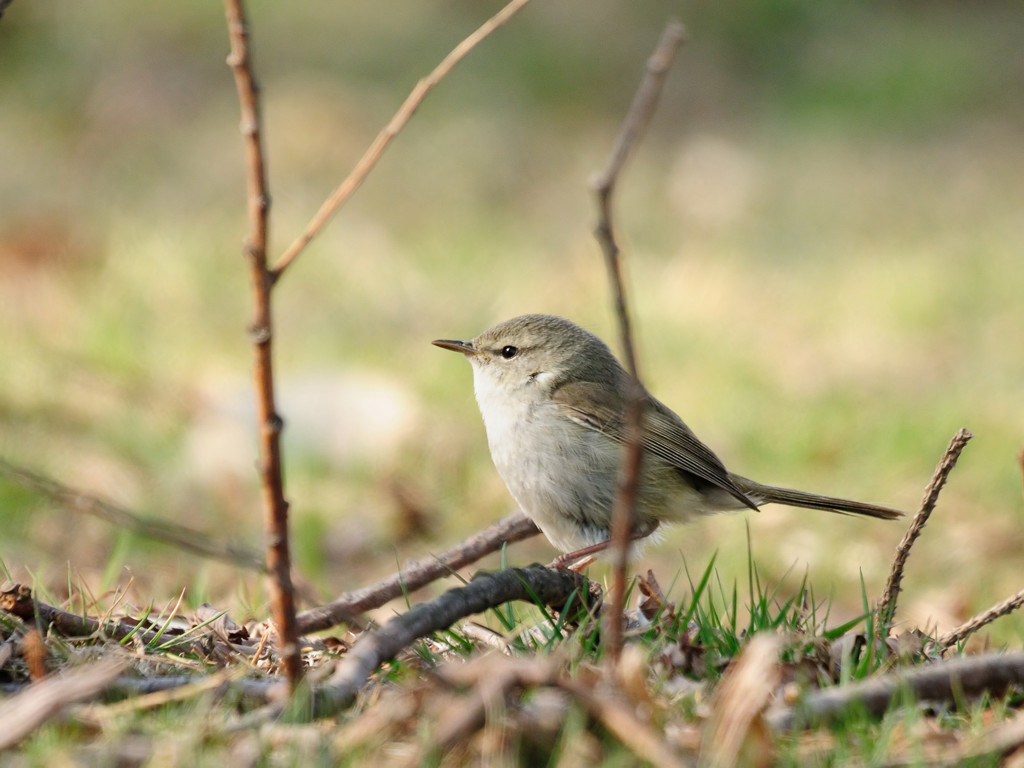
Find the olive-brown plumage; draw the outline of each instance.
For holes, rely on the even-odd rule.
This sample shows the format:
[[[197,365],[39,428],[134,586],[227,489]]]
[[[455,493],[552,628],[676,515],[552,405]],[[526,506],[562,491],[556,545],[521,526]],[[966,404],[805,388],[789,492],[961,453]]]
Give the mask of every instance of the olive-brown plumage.
[[[470,341],[435,340],[434,345],[463,353],[473,366],[476,397],[485,423],[492,460],[517,503],[559,550],[570,553],[608,540],[621,456],[629,375],[601,339],[560,317],[533,314],[517,317],[494,326]],[[672,410],[645,392],[643,407],[642,442],[644,448],[633,530],[638,537],[648,535],[664,522],[684,522],[695,516],[773,503],[889,519],[903,514],[887,507],[761,484],[732,473]]]

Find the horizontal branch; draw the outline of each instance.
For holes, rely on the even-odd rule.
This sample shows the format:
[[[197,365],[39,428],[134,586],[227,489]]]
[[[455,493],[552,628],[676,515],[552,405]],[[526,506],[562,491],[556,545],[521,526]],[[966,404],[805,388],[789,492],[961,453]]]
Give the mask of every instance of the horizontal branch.
[[[128,639],[145,646],[156,643],[173,648],[177,654],[192,653],[202,658],[245,656],[255,655],[258,643],[245,638],[236,640],[227,637],[223,631],[223,621],[212,621],[190,631],[174,627],[165,627],[160,617],[137,619],[127,617],[100,619],[69,612],[57,607],[35,600],[29,588],[12,580],[0,584],[0,610],[8,613],[29,625],[37,624],[40,630],[52,631],[66,638],[101,637],[118,643]],[[302,647],[322,648],[322,641],[316,638],[298,638]]]
[[[458,620],[514,600],[537,602],[543,605],[564,606],[575,594],[587,597],[586,578],[574,572],[553,570],[537,564],[528,567],[481,574],[468,585],[450,590],[433,601],[416,605],[408,612],[391,620],[380,629],[364,634],[343,660],[327,685],[318,692],[317,708],[332,712],[348,706],[376,668],[422,637],[449,627]]]
[[[0,723],[4,724],[0,732],[0,750],[9,749],[31,734],[35,729],[73,703],[94,699],[104,692],[117,678],[126,665],[123,661],[104,660],[51,675],[25,688],[0,703]]]
[[[377,607],[403,594],[417,590],[437,579],[449,576],[457,569],[472,563],[510,543],[529,538],[540,532],[535,524],[520,511],[502,519],[456,546],[425,562],[408,561],[402,570],[377,583],[355,591],[344,593],[329,604],[301,612],[297,618],[299,632],[304,633],[325,630],[338,624],[351,621],[354,616]]]
[[[1024,651],[1005,654],[996,653],[959,657],[930,663],[924,666],[896,672],[850,685],[812,692],[794,707],[768,713],[767,722],[777,729],[805,728],[811,725],[836,721],[851,709],[858,708],[873,716],[882,716],[895,698],[906,690],[917,701],[953,701],[959,696],[974,697],[987,693],[998,696],[1010,686],[1024,684]]]
[[[343,658],[328,683],[314,691],[305,716],[326,717],[351,705],[374,671],[418,639],[447,628],[461,619],[514,600],[534,602],[561,610],[576,596],[582,596],[579,604],[591,606],[587,579],[576,572],[552,569],[535,564],[527,567],[480,574],[468,585],[451,589],[432,601],[416,605],[406,613],[394,618],[380,628],[363,633],[352,648]],[[236,727],[246,728],[281,717],[287,705],[280,702],[274,691],[267,691],[268,700],[275,702],[242,718]]]

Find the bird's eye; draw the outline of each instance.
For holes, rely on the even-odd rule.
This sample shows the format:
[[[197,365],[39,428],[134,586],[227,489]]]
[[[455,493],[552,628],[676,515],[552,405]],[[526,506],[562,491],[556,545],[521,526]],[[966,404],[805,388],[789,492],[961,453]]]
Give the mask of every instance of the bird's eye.
[[[514,346],[509,345],[502,347],[501,354],[504,359],[511,359],[515,357],[518,353],[518,348]]]

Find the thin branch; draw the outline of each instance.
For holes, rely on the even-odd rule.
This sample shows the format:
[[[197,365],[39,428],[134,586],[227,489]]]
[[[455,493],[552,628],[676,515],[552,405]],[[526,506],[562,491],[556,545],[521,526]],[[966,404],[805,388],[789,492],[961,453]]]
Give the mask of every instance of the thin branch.
[[[300,613],[297,620],[299,632],[306,633],[328,629],[338,624],[350,621],[350,617],[377,607],[407,592],[414,592],[436,579],[449,576],[457,569],[472,563],[510,543],[532,537],[539,532],[535,524],[520,511],[502,519],[456,546],[425,562],[408,561],[402,570],[377,583],[356,591],[343,594],[329,604]]]
[[[255,354],[254,375],[259,432],[260,471],[264,513],[264,527],[267,538],[266,563],[270,576],[270,596],[278,638],[281,661],[290,690],[294,691],[301,677],[302,667],[295,620],[295,600],[291,577],[288,520],[288,503],[285,499],[280,440],[283,423],[276,410],[273,379],[271,290],[273,282],[266,259],[269,199],[262,143],[258,90],[254,78],[248,42],[247,22],[241,0],[224,0],[231,51],[228,61],[234,76],[241,112],[241,131],[244,138],[248,198],[249,232],[243,249],[249,261],[253,304],[253,319],[249,329]]]
[[[265,572],[265,565],[259,555],[241,546],[214,541],[208,534],[163,520],[144,516],[108,502],[25,468],[0,459],[0,475],[15,483],[45,496],[54,503],[69,511],[85,513],[142,536],[150,538],[200,556],[225,562],[237,567]]]
[[[0,585],[0,610],[10,614],[26,624],[35,626],[42,631],[55,632],[64,637],[101,637],[120,642],[128,638],[142,646],[161,641],[168,646],[173,646],[176,653],[190,653],[206,658],[218,656],[226,658],[237,655],[250,656],[254,653],[255,643],[242,639],[236,641],[221,629],[224,622],[216,622],[189,630],[166,626],[166,616],[135,619],[130,617],[112,618],[95,618],[67,611],[35,599],[29,587],[13,581],[7,581]],[[322,647],[322,642],[315,638],[300,638],[301,646]]]
[[[586,578],[574,572],[556,571],[537,564],[527,567],[480,574],[468,585],[452,589],[432,601],[416,605],[408,612],[391,620],[378,630],[364,634],[344,659],[324,690],[324,702],[333,701],[340,707],[346,706],[377,667],[392,658],[416,640],[433,632],[445,629],[461,619],[514,600],[537,602],[544,605],[563,606],[575,595],[581,602],[587,598]]]
[[[954,746],[952,750],[939,755],[941,759],[931,764],[951,767],[972,764],[1014,765],[1012,755],[1024,745],[1024,713],[1019,712],[1010,720],[991,727],[984,731],[966,739],[966,743]],[[880,764],[886,768],[896,768],[896,766],[920,766],[922,762],[920,752],[912,755],[906,754],[900,759],[891,760]],[[1006,759],[987,762],[980,760],[987,757],[1006,758]]]
[[[396,617],[380,628],[364,633],[341,661],[328,683],[314,692],[313,709],[316,717],[328,716],[349,706],[375,670],[421,637],[447,628],[461,619],[514,600],[526,601],[551,606],[561,611],[572,599],[580,600],[580,606],[589,605],[590,598],[585,577],[572,571],[558,571],[535,564],[530,566],[477,575],[470,584],[449,590],[433,601],[416,605],[406,613]],[[253,713],[238,725],[245,727],[277,717],[284,711],[284,704],[272,704],[262,710]]]
[[[479,43],[504,24],[530,0],[512,0],[508,4],[455,47],[429,74],[418,82],[389,122],[379,133],[349,174],[326,200],[307,225],[303,233],[296,238],[280,258],[272,271],[272,279],[277,280],[337,211],[359,187],[376,164],[390,143],[404,127],[428,94]]]
[[[563,672],[565,663],[560,654],[538,655],[526,658],[487,654],[460,665],[447,665],[438,671],[438,677],[454,688],[467,690],[468,695],[457,699],[442,712],[435,729],[432,748],[424,751],[423,755],[443,754],[468,741],[474,733],[484,726],[497,707],[505,706],[506,700],[514,697],[516,701],[510,708],[518,709],[519,703],[528,698],[530,690],[550,687],[563,692],[601,724],[640,760],[655,766],[673,768],[688,765],[687,761],[671,747],[662,731],[637,713],[635,706],[607,687],[599,678],[581,681]],[[546,722],[547,727],[559,727],[565,724]],[[550,720],[550,713],[545,713],[545,719]]]
[[[769,713],[766,720],[776,729],[806,728],[813,724],[823,724],[841,719],[848,710],[857,707],[873,716],[881,716],[897,696],[908,691],[916,701],[950,702],[961,696],[974,697],[987,693],[996,696],[1001,695],[1010,685],[1024,685],[1024,651],[1005,654],[996,653],[958,657],[840,687],[811,692],[798,705]]]
[[[944,650],[961,642],[972,634],[995,620],[1024,606],[1024,589],[1009,598],[993,606],[987,610],[973,617],[968,621],[937,639],[934,644],[937,649]]]
[[[955,466],[962,451],[973,435],[965,429],[960,429],[952,439],[937,467],[926,489],[919,509],[912,520],[911,524],[897,548],[886,585],[879,603],[877,611],[880,626],[887,627],[895,614],[896,606],[904,569],[911,549],[935,507],[940,493],[950,473]]]
[[[119,702],[105,705],[93,713],[95,722],[102,723],[104,718],[108,722],[114,717],[135,712],[141,712],[165,706],[171,703],[187,701],[204,693],[215,692],[222,696],[247,674],[248,670],[243,666],[234,666],[219,671],[215,673],[183,679],[190,681],[180,685],[154,690]]]
[[[624,607],[626,571],[631,538],[637,533],[632,526],[642,459],[641,438],[642,407],[644,392],[640,382],[620,261],[620,251],[615,234],[612,206],[614,189],[621,171],[632,150],[642,136],[655,111],[667,73],[685,36],[685,28],[678,21],[670,20],[646,66],[644,74],[606,167],[592,182],[597,197],[598,215],[596,235],[602,248],[613,294],[624,357],[631,380],[626,409],[624,451],[611,523],[611,534],[614,574],[610,596],[610,620],[607,644],[611,659],[617,660],[622,642],[620,619]]]
[[[517,692],[520,701],[530,689],[550,685],[557,680],[562,663],[557,654],[538,654],[526,657],[513,657],[485,654],[458,665],[449,664],[439,669],[437,677],[448,685],[466,690],[468,695],[457,699],[440,713],[430,747],[424,751],[417,763],[422,765],[432,761],[425,759],[427,755],[446,753],[462,744],[466,744],[473,735],[488,723],[488,713],[493,713]]]
[[[148,706],[147,700],[138,698],[161,692],[183,691],[170,698],[177,700],[210,685],[215,680],[219,683],[213,687],[217,699],[230,694],[233,702],[237,702],[242,709],[265,706],[271,695],[278,695],[283,685],[272,677],[254,679],[246,677],[240,679],[236,676],[245,671],[243,667],[225,669],[223,675],[193,674],[146,677],[139,677],[132,674],[122,675],[108,685],[105,690],[106,696],[109,700],[132,698],[132,702],[126,702],[122,705],[111,705],[115,714],[124,709]],[[17,683],[0,683],[0,694],[11,695],[29,690],[34,685]],[[97,717],[79,714],[79,718],[87,722],[96,721]],[[98,717],[103,718],[103,712],[98,712]]]
[[[0,703],[0,720],[3,724],[0,734],[0,750],[10,749],[31,733],[40,725],[57,714],[70,704],[97,697],[113,683],[126,665],[122,662],[105,660],[52,675],[26,688]]]
[[[690,764],[684,757],[676,752],[665,739],[664,732],[637,716],[636,706],[631,706],[614,695],[604,694],[563,675],[556,683],[571,694],[573,698],[585,707],[588,713],[624,744],[639,760],[659,768],[681,768]]]

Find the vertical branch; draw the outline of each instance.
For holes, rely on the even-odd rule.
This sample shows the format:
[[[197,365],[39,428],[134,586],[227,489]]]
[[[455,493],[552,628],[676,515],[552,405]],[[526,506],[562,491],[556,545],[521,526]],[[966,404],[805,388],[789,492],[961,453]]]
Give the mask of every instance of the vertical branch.
[[[955,466],[966,444],[974,436],[967,430],[962,428],[955,434],[940,461],[926,489],[919,509],[897,548],[887,582],[877,608],[878,623],[883,633],[887,633],[889,625],[895,614],[897,601],[901,586],[904,568],[912,547],[937,504],[938,497],[950,473]]]
[[[665,78],[685,34],[684,25],[672,19],[667,25],[654,52],[647,61],[644,77],[639,86],[607,166],[593,182],[597,197],[598,219],[596,234],[602,248],[613,294],[625,362],[631,381],[627,399],[624,427],[624,454],[612,519],[611,534],[614,574],[610,596],[610,622],[607,639],[610,656],[616,663],[622,644],[621,621],[624,606],[626,573],[630,543],[633,536],[642,531],[634,531],[633,520],[642,460],[642,424],[644,391],[639,377],[620,261],[620,253],[613,224],[612,205],[616,181],[627,159],[653,116]]]
[[[241,0],[224,0],[231,51],[227,61],[233,72],[241,110],[241,129],[245,149],[249,230],[244,245],[244,253],[249,263],[254,316],[248,330],[254,347],[254,378],[259,429],[259,461],[267,542],[266,563],[270,577],[272,610],[279,638],[279,652],[289,687],[293,692],[301,674],[301,660],[297,640],[294,594],[291,583],[288,526],[288,504],[284,495],[280,440],[283,421],[276,412],[272,360],[271,278],[266,259],[269,200],[262,143],[258,91],[253,75],[248,42],[248,29]]]

